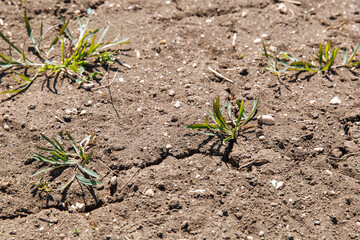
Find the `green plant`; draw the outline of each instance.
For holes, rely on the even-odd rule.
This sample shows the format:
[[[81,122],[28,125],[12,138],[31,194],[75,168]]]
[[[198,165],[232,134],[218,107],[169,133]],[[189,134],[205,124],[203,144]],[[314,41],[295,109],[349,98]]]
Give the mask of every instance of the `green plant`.
[[[351,57],[347,58],[347,49],[345,48],[343,52],[343,64],[344,66],[348,66],[353,67],[351,66],[356,66],[360,65],[360,61],[353,62],[355,57],[360,49],[360,42],[355,49],[352,47],[351,46],[352,52]]]
[[[80,233],[78,229],[79,228],[75,228],[74,230],[74,234],[78,236]]]
[[[72,184],[74,180],[77,180],[80,184],[91,185],[91,186],[101,184],[103,182],[94,180],[91,178],[97,178],[100,176],[93,171],[85,167],[91,158],[92,152],[88,154],[86,153],[90,144],[94,143],[95,135],[88,136],[81,141],[77,146],[69,132],[66,132],[66,136],[67,135],[75,152],[76,153],[71,153],[67,151],[57,139],[53,138],[52,140],[47,137],[43,134],[41,134],[42,138],[46,140],[53,148],[41,147],[37,146],[38,149],[48,152],[50,156],[46,156],[36,153],[33,154],[33,158],[40,161],[44,162],[49,163],[53,166],[41,170],[35,173],[31,177],[48,171],[52,171],[59,168],[66,168],[73,167],[73,175],[69,181],[62,187],[59,189],[61,190],[65,189]]]
[[[360,65],[360,61],[354,62],[354,59],[358,52],[360,48],[360,43],[355,49],[351,46],[352,52],[351,57],[347,58],[346,48],[344,49],[343,58],[343,65],[334,66],[334,65],[338,50],[338,48],[331,49],[331,43],[329,42],[325,47],[320,43],[318,52],[313,60],[318,63],[317,66],[309,62],[299,61],[294,57],[289,54],[281,51],[278,58],[268,53],[266,48],[265,43],[263,43],[264,53],[265,58],[267,59],[268,65],[266,68],[274,73],[275,75],[280,76],[280,74],[288,70],[291,71],[297,71],[320,72],[329,71],[335,67],[351,67]]]
[[[47,193],[48,193],[52,191],[52,187],[51,187],[49,182],[44,181],[44,180],[43,176],[39,181],[38,183],[33,182],[30,184],[34,187],[38,187],[37,188],[39,191],[43,191]]]
[[[230,140],[236,141],[237,138],[240,132],[247,128],[245,125],[253,118],[256,112],[260,98],[260,93],[257,100],[254,100],[252,111],[250,115],[247,115],[244,109],[244,101],[240,102],[236,101],[237,106],[239,107],[239,111],[238,116],[236,120],[233,119],[231,105],[229,99],[220,110],[220,95],[213,104],[213,113],[208,112],[210,111],[205,110],[208,116],[205,119],[205,123],[201,123],[189,125],[184,126],[191,129],[205,129],[213,131],[219,131],[223,132],[227,135],[230,135],[225,139],[223,140],[223,144]],[[223,114],[226,107],[227,109],[228,117],[230,121],[229,122],[225,121]],[[207,135],[218,136],[219,134],[211,132],[200,132]],[[209,125],[209,117],[217,124],[214,125]]]
[[[24,10],[24,18],[28,37],[34,48],[34,54],[39,61],[35,62],[28,57],[21,51],[0,31],[0,36],[9,46],[10,56],[0,54],[0,58],[4,61],[0,61],[0,67],[7,69],[12,77],[23,86],[15,90],[5,91],[1,93],[17,93],[27,89],[38,76],[43,73],[51,73],[58,77],[60,73],[64,74],[77,83],[82,83],[86,81],[91,81],[95,75],[102,74],[99,72],[88,72],[85,67],[90,65],[89,60],[93,59],[105,64],[110,64],[114,63],[116,59],[115,55],[121,48],[109,52],[104,49],[123,44],[128,44],[128,38],[118,41],[119,33],[113,41],[104,43],[103,40],[108,30],[109,24],[104,28],[100,28],[87,30],[89,17],[84,25],[78,16],[77,18],[79,26],[79,35],[76,39],[71,35],[68,28],[69,20],[65,23],[65,19],[61,16],[62,27],[55,37],[46,51],[41,48],[41,44],[43,39],[43,24],[41,24],[39,37],[35,41],[34,35],[27,16],[26,10]],[[49,56],[50,53],[58,43],[60,43],[61,53],[60,55]],[[26,74],[21,74],[14,69],[23,69]],[[19,57],[19,59],[15,59],[12,54],[13,50]],[[96,34],[102,32],[100,37],[96,42]],[[28,75],[30,71],[36,72],[31,77]]]

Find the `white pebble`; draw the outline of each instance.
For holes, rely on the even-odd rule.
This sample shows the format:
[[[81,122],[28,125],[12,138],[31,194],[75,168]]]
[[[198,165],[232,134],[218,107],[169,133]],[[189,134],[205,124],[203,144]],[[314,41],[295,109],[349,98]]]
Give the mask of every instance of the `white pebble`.
[[[269,35],[265,33],[261,35],[261,38],[264,39],[269,39]]]
[[[76,15],[80,14],[81,11],[79,10],[75,10],[74,14],[75,12],[75,16]]]
[[[314,150],[315,152],[319,152],[320,153],[324,151],[324,148],[321,147],[318,147],[314,148]]]
[[[86,114],[86,110],[82,110],[79,115],[82,116],[80,115],[85,115]]]
[[[91,89],[95,87],[95,84],[94,83],[91,83],[87,84],[83,84],[83,86],[82,86],[84,90],[90,91]]]
[[[269,48],[269,50],[273,52],[277,52],[277,47],[276,46],[272,46],[272,44]]]
[[[279,181],[276,185],[275,189],[281,190],[282,189],[285,187],[285,183],[281,181]]]
[[[5,129],[3,130],[9,131],[10,129],[10,127],[6,124],[4,124],[3,128]]]
[[[0,25],[4,25],[4,23],[2,19],[0,17]]]
[[[169,92],[168,92],[170,96],[175,96],[175,91],[173,90],[169,90]]]
[[[316,105],[316,100],[311,100],[308,102],[312,105]]]
[[[272,116],[268,115],[262,115],[258,117],[258,123],[260,124],[269,125],[273,125],[275,124],[275,120]]]
[[[152,189],[148,189],[145,193],[146,196],[153,197],[155,194],[153,190]]]
[[[265,140],[265,136],[259,136],[259,140],[261,141]]]
[[[191,84],[185,84],[184,87],[186,88],[190,88],[191,86]]]
[[[117,177],[115,176],[113,176],[110,181],[110,182],[112,186],[116,186],[117,184]]]
[[[166,149],[171,149],[172,147],[172,145],[171,144],[167,144],[166,147]]]
[[[248,12],[246,11],[242,11],[241,16],[243,18],[247,17],[248,16]]]
[[[332,174],[333,173],[329,170],[325,170],[324,172],[328,175],[331,176]]]
[[[37,230],[41,231],[44,230],[44,227],[41,227]]]
[[[261,43],[259,42],[262,42],[262,39],[260,38],[258,38],[253,41],[255,44]]]
[[[264,236],[264,231],[260,231],[259,234],[260,237]]]
[[[122,83],[126,81],[121,77],[117,80],[120,80],[118,81]]]
[[[181,102],[180,101],[176,101],[175,105],[174,103],[175,108],[180,108],[181,106]]]
[[[252,240],[255,239],[251,236],[247,236],[247,240]]]
[[[338,105],[341,104],[341,101],[339,97],[337,96],[333,98],[332,98],[330,102],[330,104],[334,105]]]
[[[277,9],[280,13],[285,14],[288,12],[288,9],[284,3],[281,3]]]

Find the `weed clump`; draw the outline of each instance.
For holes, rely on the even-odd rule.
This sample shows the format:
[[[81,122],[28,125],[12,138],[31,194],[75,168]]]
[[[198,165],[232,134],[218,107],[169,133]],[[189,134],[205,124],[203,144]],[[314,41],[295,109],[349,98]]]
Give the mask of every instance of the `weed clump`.
[[[201,133],[212,136],[219,136],[219,134],[213,132],[216,131],[230,135],[221,142],[224,144],[230,140],[235,141],[240,133],[247,128],[252,126],[245,126],[254,116],[257,110],[260,98],[260,94],[258,99],[254,101],[252,110],[250,115],[247,115],[244,109],[244,100],[240,103],[237,99],[236,103],[239,108],[238,117],[235,119],[233,118],[232,113],[231,104],[229,100],[220,109],[220,95],[213,104],[213,113],[208,112],[210,111],[205,110],[208,116],[205,119],[205,123],[200,123],[188,125],[184,126],[187,128],[194,129],[204,129],[212,131],[210,132],[201,132]],[[226,107],[229,120],[230,121],[226,121],[223,115]],[[209,117],[217,124],[209,124]]]
[[[65,185],[60,188],[60,191],[68,187],[76,180],[78,183],[92,186],[102,184],[102,181],[93,180],[99,177],[97,173],[84,166],[89,162],[93,153],[91,152],[88,154],[86,153],[89,147],[95,140],[95,135],[88,136],[85,138],[77,145],[70,134],[71,133],[65,132],[73,148],[74,152],[68,152],[63,146],[60,141],[54,138],[50,139],[43,134],[41,134],[42,138],[46,140],[52,147],[52,148],[43,147],[37,146],[37,148],[44,151],[49,153],[47,157],[41,154],[34,153],[32,157],[36,160],[51,164],[52,166],[48,168],[43,169],[35,173],[30,177],[32,177],[45,172],[50,171],[61,168],[73,168],[73,175],[70,179]],[[46,185],[42,184],[39,186],[45,190],[50,186],[46,182]],[[60,136],[64,135],[61,132]]]
[[[39,75],[43,73],[50,73],[57,78],[60,74],[64,74],[72,80],[80,84],[88,81],[92,81],[95,76],[103,73],[96,71],[89,71],[85,68],[90,65],[89,59],[92,59],[104,64],[111,64],[117,61],[115,55],[120,49],[109,51],[105,50],[111,47],[129,43],[128,39],[118,40],[119,33],[114,40],[106,43],[103,40],[108,30],[109,24],[104,28],[100,28],[87,30],[89,19],[88,17],[85,24],[82,23],[79,17],[77,17],[79,28],[79,35],[75,39],[71,34],[68,28],[69,22],[62,17],[61,22],[62,27],[53,40],[47,50],[40,47],[43,39],[43,24],[41,23],[39,36],[36,41],[25,10],[24,13],[24,19],[28,36],[34,48],[34,55],[38,57],[38,62],[32,60],[21,51],[0,31],[0,37],[9,45],[10,56],[0,53],[0,67],[5,69],[9,72],[11,77],[22,85],[22,86],[15,90],[3,91],[2,94],[9,93],[18,93],[28,88]],[[55,55],[51,56],[49,55],[58,43],[60,43],[61,52],[60,56]],[[100,38],[96,41],[97,34],[102,32]],[[14,58],[12,52],[13,50],[19,59]],[[24,74],[18,72],[19,69],[24,70]],[[29,72],[34,72],[31,77]]]

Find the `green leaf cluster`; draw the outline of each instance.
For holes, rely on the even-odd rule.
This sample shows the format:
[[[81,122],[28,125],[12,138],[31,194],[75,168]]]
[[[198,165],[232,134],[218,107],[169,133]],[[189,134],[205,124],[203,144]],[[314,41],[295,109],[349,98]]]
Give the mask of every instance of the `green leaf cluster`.
[[[82,23],[79,17],[77,17],[79,28],[79,35],[76,39],[71,35],[68,28],[69,20],[65,22],[65,18],[61,17],[62,28],[55,36],[47,50],[41,49],[41,43],[43,39],[43,24],[41,23],[39,38],[35,38],[27,16],[26,10],[24,10],[24,19],[28,37],[34,48],[39,59],[37,62],[32,61],[21,51],[0,31],[0,36],[9,46],[10,56],[0,53],[0,67],[10,69],[13,74],[10,75],[23,86],[15,90],[1,92],[2,94],[7,93],[17,93],[27,89],[40,73],[49,72],[58,76],[61,72],[71,79],[79,83],[87,81],[92,81],[94,76],[102,73],[94,72],[86,73],[85,66],[89,64],[89,59],[94,59],[104,64],[112,64],[116,59],[114,55],[120,48],[109,52],[104,49],[129,43],[128,39],[118,40],[120,33],[116,36],[114,40],[109,42],[102,42],[109,28],[109,24],[104,28],[100,28],[87,30],[89,19],[88,17],[85,24]],[[60,42],[61,51],[60,62],[52,60],[57,56],[50,56],[51,51],[59,44]],[[36,72],[33,77],[29,77],[14,71],[14,68],[29,69]],[[11,51],[14,51],[19,58],[15,59]],[[98,33],[101,33],[100,38],[96,40]],[[20,79],[13,76],[17,75]]]
[[[314,61],[318,64],[316,65],[312,63],[303,61],[299,61],[294,57],[287,53],[281,52],[279,57],[274,56],[268,53],[266,48],[265,43],[263,43],[264,53],[265,58],[267,59],[268,65],[266,68],[274,73],[275,75],[280,76],[280,74],[286,71],[296,71],[319,72],[330,71],[334,65],[338,50],[338,48],[331,49],[331,44],[330,42],[324,47],[320,42],[318,53],[314,57]],[[356,49],[351,46],[352,52],[351,57],[347,58],[346,48],[344,49],[343,58],[343,65],[337,66],[338,67],[351,67],[360,65],[360,61],[353,61],[358,52],[360,48],[360,42]]]
[[[66,132],[66,134],[70,142],[75,153],[70,152],[66,151],[62,144],[58,140],[54,138],[50,139],[43,134],[41,134],[42,138],[46,140],[53,148],[42,147],[38,146],[37,148],[44,151],[48,153],[48,157],[41,154],[34,153],[32,157],[36,160],[48,163],[53,166],[41,170],[35,173],[30,177],[32,177],[45,172],[50,171],[61,168],[67,168],[72,167],[74,170],[74,174],[70,179],[64,186],[59,189],[62,190],[68,187],[72,184],[74,180],[77,180],[79,183],[92,186],[102,184],[102,182],[92,179],[100,177],[97,173],[84,166],[89,162],[93,153],[86,154],[86,151],[91,143],[95,140],[95,136],[93,135],[85,137],[77,146],[70,133]]]
[[[253,107],[250,115],[247,115],[244,109],[244,100],[240,102],[237,99],[236,103],[239,109],[238,117],[235,119],[233,118],[232,113],[231,104],[229,100],[220,109],[220,95],[213,104],[213,114],[206,110],[205,111],[208,115],[205,120],[205,123],[199,123],[185,126],[186,128],[195,129],[204,129],[211,130],[211,132],[200,132],[207,135],[218,136],[219,134],[213,132],[214,131],[219,131],[224,133],[229,136],[223,140],[223,145],[230,140],[236,141],[237,138],[240,132],[246,128],[246,124],[253,118],[257,110],[260,99],[260,93],[257,100],[254,100]],[[227,107],[227,114],[230,121],[227,122],[223,114],[225,110]],[[210,118],[216,124],[209,124],[209,119]]]

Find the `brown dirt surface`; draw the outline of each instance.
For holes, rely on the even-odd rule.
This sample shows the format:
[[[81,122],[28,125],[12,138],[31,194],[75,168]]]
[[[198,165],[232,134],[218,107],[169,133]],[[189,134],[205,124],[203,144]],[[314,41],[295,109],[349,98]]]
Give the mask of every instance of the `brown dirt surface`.
[[[58,79],[42,75],[25,92],[15,95],[5,94],[0,96],[0,239],[251,239],[360,239],[360,165],[359,161],[360,127],[360,91],[359,68],[337,68],[328,73],[285,72],[280,79],[268,70],[261,41],[253,41],[264,37],[270,53],[275,54],[283,51],[309,61],[321,43],[331,42],[339,51],[336,65],[341,63],[342,49],[358,45],[360,38],[360,2],[352,0],[339,1],[321,0],[278,1],[264,0],[130,0],[118,1],[0,0],[0,31],[27,53],[29,44],[23,17],[25,8],[37,37],[41,21],[46,29],[60,23],[60,16],[71,19],[69,27],[74,34],[78,33],[75,14],[85,21],[88,7],[92,9],[89,26],[96,28],[110,24],[109,39],[121,31],[121,37],[130,39],[130,45],[124,45],[118,58],[130,65],[131,69],[114,64],[105,79],[95,82],[95,87],[106,86],[113,79],[111,86],[87,91],[64,76]],[[47,146],[40,134],[56,138],[60,131],[69,131],[77,142],[95,132],[97,141],[91,149],[94,153],[88,167],[99,174],[103,184],[89,189],[74,182],[70,188],[62,192],[58,190],[72,175],[71,169],[29,177],[47,165],[35,160],[30,155],[41,151],[35,146]],[[220,138],[200,134],[183,126],[204,120],[204,109],[210,109],[217,96],[235,103],[235,99],[245,100],[245,108],[249,109],[260,91],[261,98],[257,115],[272,115],[275,120],[275,126],[259,125],[255,119],[249,123],[255,127],[243,133],[234,145],[222,145]],[[3,68],[0,72],[0,91],[14,89],[18,85]],[[48,193],[37,190],[31,183],[39,181],[42,176],[54,189]],[[9,54],[7,45],[1,38],[0,53]],[[209,68],[214,69],[234,82],[230,82],[216,76]],[[51,31],[45,36],[44,45],[49,44],[55,31]],[[342,103],[334,105],[329,102],[338,95]],[[275,181],[284,183],[284,187],[276,188],[270,183]],[[115,176],[118,185],[112,187],[110,180]],[[280,12],[280,4],[285,4],[286,11]],[[84,204],[84,208],[72,209],[77,204]]]

